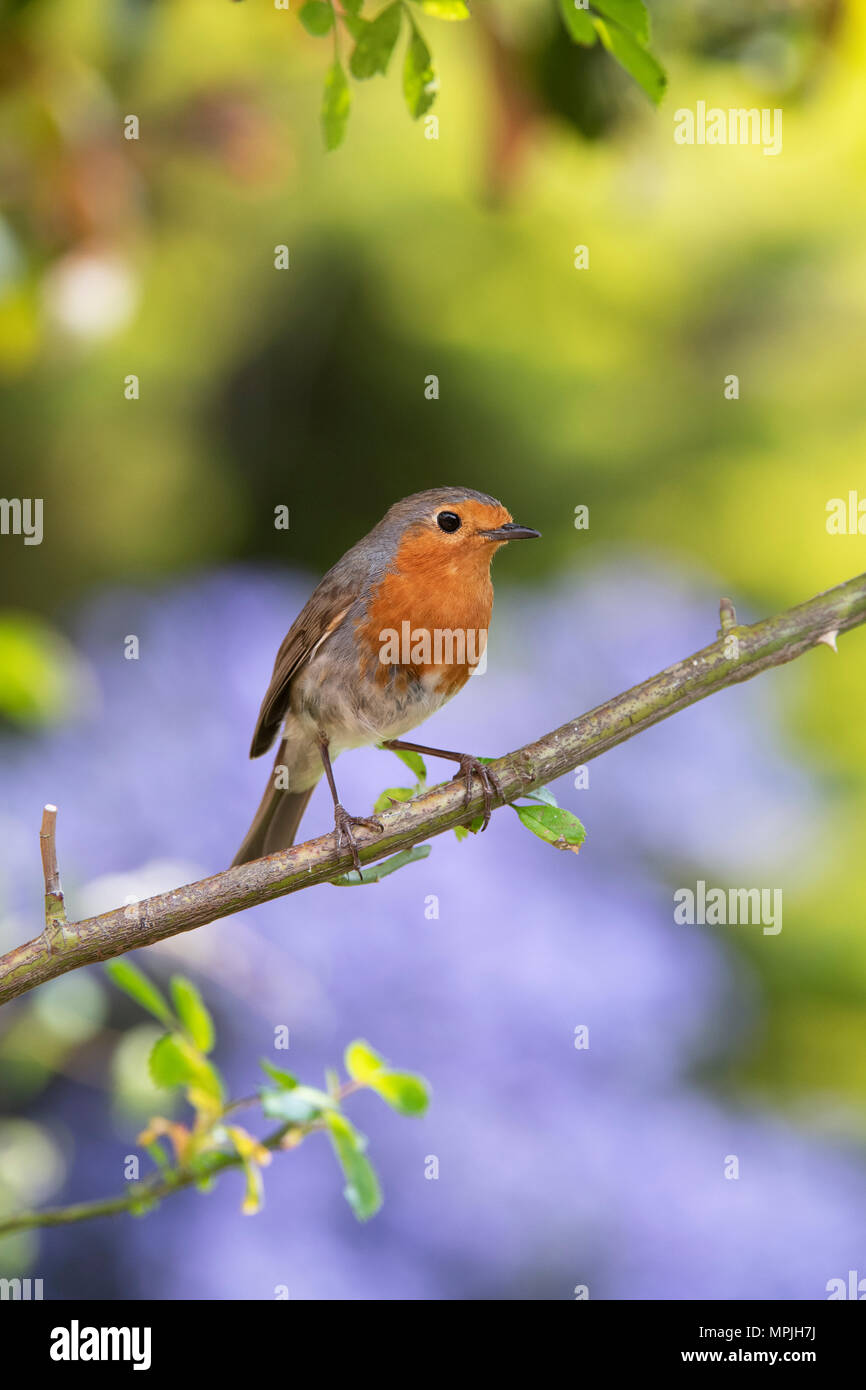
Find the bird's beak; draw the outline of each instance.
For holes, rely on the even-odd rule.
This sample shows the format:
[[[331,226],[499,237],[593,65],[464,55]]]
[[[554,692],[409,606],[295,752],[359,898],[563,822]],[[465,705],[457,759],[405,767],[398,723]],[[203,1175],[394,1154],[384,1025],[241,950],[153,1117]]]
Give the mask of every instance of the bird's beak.
[[[514,522],[510,522],[493,529],[480,531],[479,534],[484,538],[492,541],[505,542],[520,539],[540,538],[541,533],[534,529],[522,526]]]

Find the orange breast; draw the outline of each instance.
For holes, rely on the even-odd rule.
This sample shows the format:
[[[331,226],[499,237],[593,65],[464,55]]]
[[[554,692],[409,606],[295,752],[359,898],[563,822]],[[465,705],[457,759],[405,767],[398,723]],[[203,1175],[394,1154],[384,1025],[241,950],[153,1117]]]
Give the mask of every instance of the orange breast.
[[[372,597],[365,620],[358,627],[358,638],[369,672],[375,663],[377,677],[383,684],[391,678],[393,667],[378,658],[390,634],[399,634],[401,651],[396,680],[404,685],[411,678],[439,679],[436,688],[446,698],[463,686],[484,649],[492,610],[493,588],[489,571],[494,545],[479,543],[446,551],[434,532],[409,533],[398,548],[393,571],[386,574]]]

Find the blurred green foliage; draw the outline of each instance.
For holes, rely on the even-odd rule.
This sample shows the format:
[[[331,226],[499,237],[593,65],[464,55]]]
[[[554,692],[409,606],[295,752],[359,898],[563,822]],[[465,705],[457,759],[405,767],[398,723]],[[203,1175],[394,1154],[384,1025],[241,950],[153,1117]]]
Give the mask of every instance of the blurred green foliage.
[[[89,680],[86,670],[72,646],[41,617],[26,611],[0,611],[0,717],[24,727],[54,722],[74,714],[87,700]]]

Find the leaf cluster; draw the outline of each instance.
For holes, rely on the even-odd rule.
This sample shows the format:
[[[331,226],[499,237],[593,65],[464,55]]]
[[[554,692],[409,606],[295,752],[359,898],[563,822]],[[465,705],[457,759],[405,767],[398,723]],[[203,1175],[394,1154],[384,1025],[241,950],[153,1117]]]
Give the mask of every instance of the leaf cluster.
[[[130,960],[122,958],[105,965],[113,983],[167,1028],[151,1050],[148,1069],[154,1084],[167,1091],[182,1090],[194,1116],[188,1124],[159,1115],[151,1118],[138,1140],[157,1166],[156,1180],[139,1184],[132,1210],[140,1215],[158,1205],[158,1196],[191,1182],[203,1192],[211,1189],[221,1169],[241,1164],[246,1178],[242,1212],[253,1215],[262,1208],[264,1197],[263,1169],[269,1165],[276,1150],[293,1149],[316,1131],[327,1134],[345,1179],[344,1195],[356,1217],[363,1222],[379,1211],[382,1201],[380,1181],[366,1154],[367,1140],[344,1111],[344,1099],[363,1088],[371,1090],[400,1115],[423,1115],[429,1105],[429,1088],[421,1076],[394,1068],[364,1040],[355,1040],[344,1051],[346,1082],[329,1069],[323,1090],[300,1082],[296,1076],[264,1058],[259,1062],[267,1080],[252,1097],[227,1102],[225,1082],[209,1055],[217,1042],[213,1020],[197,988],[186,977],[174,976],[170,982],[170,999]],[[258,1108],[264,1118],[277,1121],[279,1126],[262,1140],[234,1122],[234,1112],[243,1107]]]
[[[333,57],[325,77],[321,118],[326,149],[336,150],[345,140],[353,99],[350,76],[360,83],[388,73],[402,34],[406,37],[402,66],[402,93],[410,116],[416,120],[430,112],[440,85],[429,43],[419,25],[418,12],[443,21],[465,21],[472,17],[466,0],[392,0],[373,14],[367,0],[306,0],[299,11],[300,22],[311,36],[333,41]],[[587,48],[599,43],[657,105],[668,84],[665,71],[650,50],[651,34],[649,14],[643,0],[554,0],[566,31],[573,42]],[[341,33],[350,49],[347,61],[341,51]]]

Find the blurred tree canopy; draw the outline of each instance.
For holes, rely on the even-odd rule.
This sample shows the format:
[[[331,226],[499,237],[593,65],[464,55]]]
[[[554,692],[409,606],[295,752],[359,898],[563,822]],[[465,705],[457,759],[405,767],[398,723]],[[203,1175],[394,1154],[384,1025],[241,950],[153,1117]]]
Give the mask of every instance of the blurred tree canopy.
[[[812,478],[801,417],[831,405],[840,428],[857,407],[843,304],[832,293],[815,306],[810,291],[823,276],[846,284],[846,216],[859,174],[855,152],[815,167],[809,151],[838,133],[862,35],[836,4],[653,5],[657,48],[675,68],[679,102],[710,88],[741,103],[785,102],[786,122],[810,175],[797,186],[758,151],[742,150],[735,166],[672,147],[668,103],[658,115],[601,47],[574,44],[547,0],[478,4],[472,23],[438,25],[442,75],[439,140],[398,119],[400,95],[386,82],[369,84],[347,147],[325,161],[318,136],[319,40],[274,6],[190,0],[21,0],[3,5],[4,56],[0,76],[0,400],[8,494],[46,497],[46,546],[0,549],[0,578],[9,601],[49,608],[94,581],[178,570],[224,556],[280,556],[321,568],[399,493],[451,476],[507,495],[543,526],[560,510],[563,480],[579,479],[574,503],[617,496],[616,531],[669,541],[670,489],[693,496],[696,550],[707,507],[727,507],[720,448],[742,460],[790,423],[791,450],[780,440],[779,469]],[[819,312],[834,314],[833,370],[806,362],[797,346]],[[748,390],[733,413],[715,385],[734,360],[747,371],[763,363],[761,394]],[[828,199],[839,207],[837,245],[828,261],[815,211]],[[289,555],[267,519],[278,502],[295,508]],[[570,265],[573,242],[593,243],[592,273],[581,278]],[[324,485],[335,533],[309,523]],[[292,266],[281,281],[274,270],[274,246],[291,243]],[[764,584],[773,567],[745,565],[741,582]],[[440,375],[441,402],[424,400],[427,373]],[[140,377],[140,400],[123,396],[128,374]],[[123,138],[127,114],[138,117],[139,139]],[[764,459],[767,489],[780,472]],[[819,545],[813,576],[826,579]],[[779,581],[773,601],[791,596]]]

